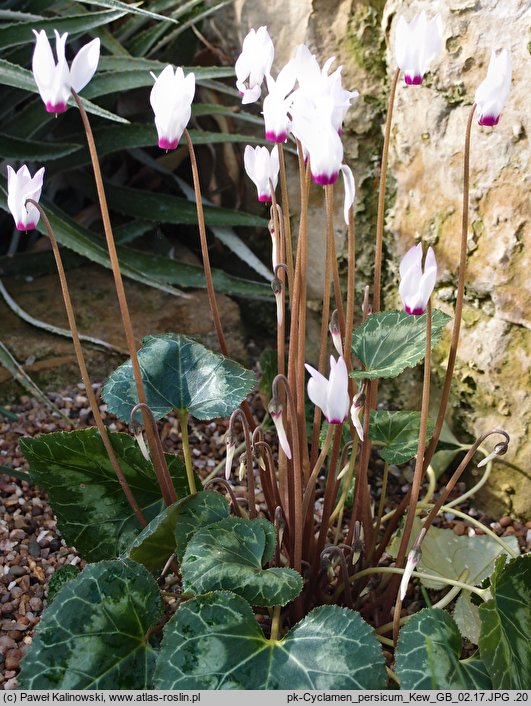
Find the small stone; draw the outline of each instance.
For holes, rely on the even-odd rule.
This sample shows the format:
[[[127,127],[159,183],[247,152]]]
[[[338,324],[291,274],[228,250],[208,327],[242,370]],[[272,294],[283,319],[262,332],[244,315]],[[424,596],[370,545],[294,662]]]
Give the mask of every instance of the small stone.
[[[507,527],[513,523],[513,519],[507,516],[503,517],[499,519],[499,523],[503,528]]]
[[[30,542],[28,546],[28,550],[31,556],[35,557],[39,557],[41,553],[41,548],[39,544],[35,541],[34,540]]]
[[[467,529],[465,523],[461,522],[456,522],[454,525],[453,530],[456,535],[461,536],[465,534],[466,534]]]
[[[51,552],[56,552],[60,549],[61,545],[61,541],[55,538],[51,540],[49,547]]]
[[[18,669],[22,655],[22,651],[18,649],[14,649],[9,651],[6,655],[5,662],[5,670],[14,670]]]
[[[34,597],[30,598],[29,603],[30,606],[32,610],[33,611],[37,612],[42,610],[43,602],[40,598],[34,596]]]
[[[26,567],[24,567],[19,565],[15,565],[10,567],[10,571],[11,575],[15,577],[19,577],[25,575],[26,573]]]

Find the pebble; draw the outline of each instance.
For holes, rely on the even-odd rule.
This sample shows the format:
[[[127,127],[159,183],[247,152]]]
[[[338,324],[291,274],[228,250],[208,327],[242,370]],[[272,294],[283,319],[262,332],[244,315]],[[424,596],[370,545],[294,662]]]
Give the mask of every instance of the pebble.
[[[500,526],[504,528],[510,526],[513,522],[512,518],[511,518],[507,516],[503,516],[498,521]]]
[[[456,522],[453,527],[453,530],[456,535],[461,536],[467,533],[467,526],[462,522]]]
[[[41,548],[38,542],[34,540],[30,542],[28,546],[28,550],[31,556],[35,557],[39,557],[41,554]]]

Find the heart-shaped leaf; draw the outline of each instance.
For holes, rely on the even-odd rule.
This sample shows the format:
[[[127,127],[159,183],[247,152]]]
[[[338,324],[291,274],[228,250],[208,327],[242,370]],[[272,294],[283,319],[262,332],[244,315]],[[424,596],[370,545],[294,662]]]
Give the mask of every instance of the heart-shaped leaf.
[[[98,431],[93,428],[76,431],[51,433],[34,438],[20,439],[21,448],[29,463],[31,479],[47,492],[57,518],[58,527],[68,544],[77,548],[84,558],[94,561],[113,558],[121,554],[137,535],[141,528],[119,484]],[[123,472],[139,505],[148,521],[157,516],[164,506],[152,464],[144,459],[134,439],[124,433],[109,433],[110,439]],[[184,463],[174,455],[166,456],[178,497],[185,497],[189,492]]]
[[[386,684],[385,661],[379,644],[372,630],[355,611],[335,606],[326,606],[315,609],[278,641],[266,639],[249,605],[241,598],[228,592],[215,592],[183,603],[166,626],[155,673],[155,688],[170,690],[186,689],[311,690],[345,689],[350,690],[383,689]]]
[[[491,689],[492,685],[483,665],[478,659],[459,660],[462,648],[461,639],[458,629],[451,617],[442,609],[425,609],[414,615],[400,631],[396,654],[396,672],[400,680],[401,689],[412,690],[449,689]]]
[[[496,568],[491,578],[491,590],[492,598],[480,606],[481,631],[479,641],[480,652],[492,679],[494,689],[528,689],[531,683],[531,646],[529,638],[531,634],[531,616],[529,608],[531,604],[531,553],[511,561],[504,567],[505,557],[501,557],[496,563]]]
[[[302,591],[302,579],[299,573],[289,568],[276,568],[262,569],[263,565],[272,557],[275,544],[272,540],[275,536],[274,526],[264,520],[251,520],[229,517],[197,531],[188,542],[182,564],[183,590],[187,593],[204,593],[217,590],[229,590],[239,595],[253,605],[266,606],[283,605],[296,597]]]
[[[157,584],[144,567],[129,561],[106,561],[87,566],[79,576],[67,583],[44,614],[37,628],[30,648],[22,663],[22,672],[19,678],[19,688],[43,690],[55,689],[150,689],[156,654],[146,639],[147,630],[162,616],[162,604]]]
[[[155,417],[159,419],[173,409],[186,410],[198,419],[205,420],[230,415],[252,389],[255,383],[255,375],[237,363],[219,354],[213,352],[188,337],[178,334],[162,334],[157,336],[148,335],[143,340],[143,345],[138,354],[147,401]],[[102,393],[110,411],[124,421],[129,421],[131,411],[138,401],[130,359],[114,371],[103,389]]]
[[[165,509],[149,523],[135,539],[125,553],[129,558],[142,564],[150,571],[155,572],[160,570],[171,555],[175,554],[177,560],[181,561],[188,541],[191,535],[200,528],[220,520],[229,516],[229,504],[221,493],[202,491],[193,495],[183,498]]]
[[[392,464],[399,464],[404,463],[414,457],[417,453],[420,430],[420,412],[376,410],[371,412],[370,417],[369,437],[374,445],[378,447],[378,451],[383,459]],[[429,418],[426,435],[426,444],[432,436],[434,422]]]
[[[399,375],[405,368],[415,366],[424,358],[426,341],[426,315],[414,316],[402,311],[390,311],[369,315],[366,321],[354,330],[352,337],[352,354],[362,362],[365,369],[352,371],[351,376],[358,379],[390,378]],[[442,331],[451,317],[438,310],[434,310],[432,318],[432,332],[431,341],[432,347],[441,339]]]
[[[466,569],[466,583],[472,585],[478,585],[493,572],[496,559],[503,554],[508,556],[501,545],[488,535],[458,536],[450,529],[440,529],[431,525],[422,543],[422,556],[418,568],[419,572],[433,575],[433,579],[425,578],[420,580],[426,587],[438,590],[442,589],[447,585],[439,578],[458,580]],[[421,520],[415,518],[408,551],[417,537],[422,526]],[[502,540],[518,552],[518,543],[516,537],[507,537]],[[397,535],[390,548],[391,555],[396,556],[400,539]]]

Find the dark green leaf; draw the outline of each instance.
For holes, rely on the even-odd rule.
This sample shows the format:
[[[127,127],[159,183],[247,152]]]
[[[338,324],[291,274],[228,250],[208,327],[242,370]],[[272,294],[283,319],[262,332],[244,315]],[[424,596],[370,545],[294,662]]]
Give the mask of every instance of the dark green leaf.
[[[67,432],[58,432],[20,440],[21,447],[29,463],[31,480],[47,491],[61,532],[69,546],[75,546],[86,559],[93,560],[114,558],[123,552],[140,532],[140,526],[121,488],[96,428]],[[110,439],[123,472],[139,505],[148,521],[155,517],[164,507],[152,464],[144,459],[134,439],[123,433],[109,433]],[[178,497],[185,497],[189,491],[183,462],[173,454],[166,456]]]
[[[62,566],[61,566],[55,571],[50,580],[48,586],[48,592],[47,596],[48,606],[52,604],[58,594],[64,586],[79,575],[79,567],[67,564]]]
[[[478,665],[478,660],[459,660],[462,648],[459,630],[450,616],[442,609],[425,609],[414,615],[400,631],[396,654],[396,672],[400,680],[401,688],[409,690],[454,689],[464,690],[491,689],[492,685],[483,668]]]
[[[401,464],[411,459],[416,455],[418,447],[420,427],[420,412],[376,410],[371,412],[370,418],[369,437],[378,450],[383,459],[392,464]],[[427,444],[433,432],[434,422],[428,418],[428,425],[426,435]]]
[[[351,376],[360,379],[390,378],[399,375],[405,368],[417,365],[425,356],[426,315],[414,316],[402,311],[390,311],[370,315],[365,322],[355,329],[352,336],[352,354],[362,362],[365,369],[352,371]],[[434,310],[432,320],[432,347],[440,340],[443,330],[450,318],[439,310]]]
[[[36,630],[30,650],[22,662],[22,671],[19,677],[19,688],[35,690],[62,689],[150,689],[156,654],[148,643],[146,633],[162,615],[162,603],[157,585],[145,568],[132,562],[107,561],[87,566],[79,577],[69,582],[44,614]]]
[[[38,31],[44,29],[49,38],[53,38],[55,29],[61,33],[66,32],[72,35],[89,31],[93,28],[110,23],[112,21],[121,17],[125,14],[123,10],[95,12],[59,17],[21,22],[0,27],[0,45],[4,50],[9,47],[24,44],[33,43],[35,38],[32,31],[34,29]]]
[[[50,161],[71,154],[79,149],[79,145],[75,144],[59,143],[53,143],[40,141],[36,142],[14,138],[11,136],[0,134],[0,153],[4,159],[12,159],[20,161]]]
[[[176,556],[181,562],[188,542],[196,531],[229,516],[229,503],[221,493],[202,491],[194,495],[184,499],[178,503],[178,520],[175,526],[174,534]]]
[[[181,561],[189,537],[199,528],[229,516],[229,504],[220,493],[202,491],[196,494],[182,499],[165,509],[144,528],[124,554],[130,558],[142,564],[153,573],[161,570],[170,556],[175,553],[177,560]],[[196,484],[201,485],[198,478]]]
[[[254,605],[264,606],[283,605],[295,598],[302,591],[302,578],[295,570],[284,568],[275,568],[265,569],[261,568],[271,556],[271,535],[264,530],[263,522],[230,517],[197,531],[189,540],[182,562],[183,590],[188,593],[203,593],[216,590],[230,590]]]
[[[22,89],[34,93],[39,93],[34,80],[32,72],[6,60],[0,58],[0,84]],[[81,100],[87,112],[112,121],[124,124],[128,124],[129,121],[81,97]],[[46,112],[43,104],[40,102],[39,106],[41,113],[39,126],[53,119],[50,114]],[[33,107],[31,107],[31,121],[32,125],[40,115],[37,111],[33,116]],[[69,101],[69,105],[76,105],[72,97]],[[17,132],[18,137],[24,136]]]
[[[531,553],[514,559],[505,566],[505,556],[496,561],[496,568],[491,578],[491,589],[492,598],[480,606],[481,631],[479,641],[480,652],[492,679],[494,689],[528,689],[531,684],[531,645],[530,641],[531,629]]]
[[[132,4],[121,2],[118,0],[84,0],[84,4],[100,6],[123,11],[126,13],[136,14],[160,21],[172,23],[176,23],[173,18],[160,15]]]
[[[255,380],[254,374],[237,363],[207,349],[192,339],[179,334],[161,334],[154,336],[146,336],[138,355],[147,402],[157,420],[173,409],[186,410],[195,417],[203,420],[226,416],[232,413],[254,386]],[[102,393],[110,411],[125,421],[129,421],[131,412],[138,399],[130,359],[114,371],[107,382]]]
[[[306,690],[353,690],[384,689],[386,684],[385,661],[373,631],[355,611],[335,606],[320,607],[312,611],[282,638],[274,641],[266,639],[249,606],[244,599],[227,592],[208,594],[182,604],[166,627],[155,674],[155,688],[173,690],[187,689]]]

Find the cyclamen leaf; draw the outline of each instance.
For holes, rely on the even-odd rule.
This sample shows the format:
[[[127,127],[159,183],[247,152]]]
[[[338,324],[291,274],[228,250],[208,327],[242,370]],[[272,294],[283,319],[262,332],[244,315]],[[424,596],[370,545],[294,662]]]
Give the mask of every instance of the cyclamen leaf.
[[[202,491],[193,495],[183,498],[165,509],[147,525],[135,539],[125,553],[127,557],[144,565],[148,570],[155,572],[161,569],[171,555],[175,554],[177,560],[181,561],[189,538],[198,529],[229,516],[229,504],[221,493]]]
[[[156,654],[145,637],[149,629],[162,615],[162,602],[157,584],[143,566],[127,561],[106,561],[87,566],[79,576],[66,584],[51,605],[44,613],[35,633],[30,649],[22,662],[22,671],[19,677],[19,688],[37,690],[60,689],[148,689],[152,687],[152,678]]]
[[[154,336],[146,336],[143,340],[143,345],[138,354],[147,401],[156,419],[159,419],[173,409],[186,410],[195,417],[203,420],[226,416],[232,413],[254,386],[255,380],[254,374],[237,363],[207,349],[192,339],[179,334],[161,334]],[[103,389],[102,394],[110,411],[124,421],[129,421],[131,411],[138,401],[130,359],[114,371]]]
[[[369,437],[383,459],[392,464],[401,464],[416,456],[418,446],[420,430],[420,412],[376,410],[371,412],[370,416]],[[434,425],[433,420],[429,419],[426,434],[426,443],[431,437]]]
[[[90,560],[109,559],[120,555],[139,533],[141,528],[119,484],[97,428],[67,432],[54,432],[34,438],[25,438],[20,441],[21,448],[29,463],[31,479],[47,492],[57,518],[58,527],[68,544],[76,547],[83,557]],[[140,507],[148,521],[155,517],[164,507],[152,464],[144,459],[134,439],[123,433],[110,433],[109,436],[122,470]],[[178,497],[185,497],[189,492],[184,463],[174,455],[166,456]]]
[[[491,676],[494,689],[528,689],[531,683],[531,646],[529,638],[531,634],[531,616],[529,608],[531,604],[531,553],[514,559],[504,567],[505,557],[500,557],[496,564],[496,568],[491,578],[491,590],[492,598],[480,606],[481,633],[479,639],[479,646],[481,654]]]
[[[424,358],[426,334],[426,314],[419,316],[409,315],[401,310],[370,314],[366,321],[354,330],[352,337],[352,354],[362,362],[365,369],[352,371],[350,376],[359,379],[394,378],[405,369],[416,365]],[[438,310],[433,310],[431,345],[437,344],[450,317]]]
[[[264,520],[247,520],[229,517],[196,532],[189,541],[182,561],[183,591],[190,593],[204,593],[215,590],[230,590],[254,605],[264,606],[283,605],[296,597],[302,591],[302,578],[298,572],[287,568],[277,568],[263,569],[262,567],[271,557],[274,550],[275,543],[271,541],[275,531],[273,526]]]
[[[400,631],[396,654],[396,672],[400,680],[401,689],[412,690],[447,689],[491,689],[492,685],[483,664],[477,659],[459,660],[462,648],[459,630],[450,616],[442,609],[425,609],[414,615]]]
[[[385,662],[381,648],[372,630],[355,611],[335,606],[323,606],[312,611],[281,639],[272,641],[265,638],[248,603],[240,597],[228,592],[214,592],[183,603],[166,626],[155,674],[155,688],[173,690],[183,689],[312,690],[345,689],[350,690],[383,689],[386,684]]]

